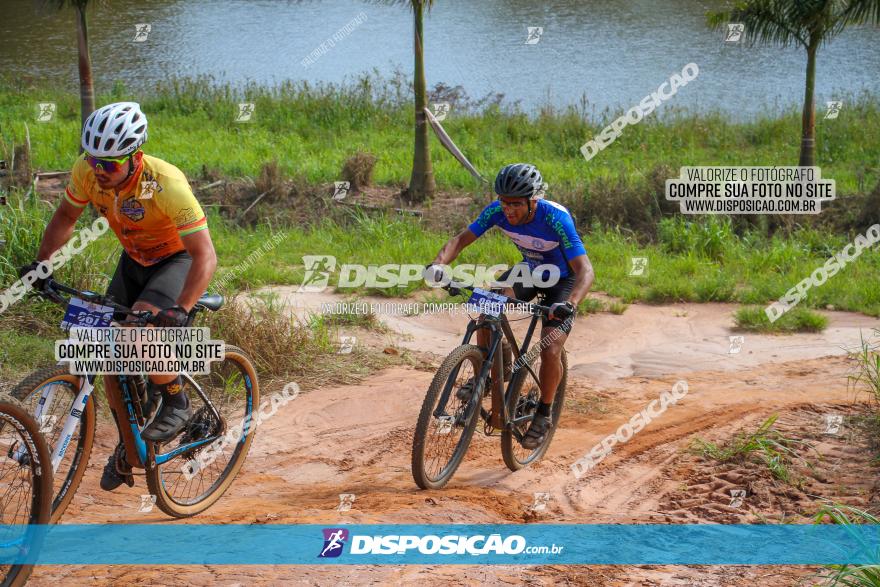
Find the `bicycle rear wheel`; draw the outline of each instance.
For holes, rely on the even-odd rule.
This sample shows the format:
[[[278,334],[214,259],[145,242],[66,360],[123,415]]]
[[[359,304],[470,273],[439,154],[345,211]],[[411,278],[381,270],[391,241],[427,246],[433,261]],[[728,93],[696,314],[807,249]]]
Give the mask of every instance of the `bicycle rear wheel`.
[[[562,357],[562,376],[556,391],[551,409],[552,415],[552,425],[541,445],[534,449],[525,449],[519,442],[528,429],[541,397],[541,392],[537,382],[530,372],[523,367],[518,369],[514,375],[510,390],[506,398],[506,410],[513,422],[512,426],[505,426],[501,436],[501,447],[503,459],[508,468],[513,471],[519,470],[542,458],[548,449],[556,429],[564,403],[568,369],[567,354],[563,348]],[[539,374],[541,358],[537,354],[529,363],[535,374]]]
[[[473,435],[479,414],[480,398],[472,391],[459,397],[459,391],[470,378],[474,382],[483,360],[482,351],[476,345],[462,345],[447,356],[432,381],[423,403],[414,434],[412,456],[412,474],[417,485],[423,489],[439,489],[446,485],[461,463]]]
[[[58,442],[67,416],[70,412],[79,392],[80,376],[70,375],[68,365],[57,365],[38,370],[19,383],[10,393],[13,398],[23,403],[25,408],[33,416],[45,392],[51,403],[43,406],[43,413],[38,424],[51,453]],[[57,523],[72,500],[81,482],[89,461],[94,439],[96,420],[96,403],[94,397],[90,397],[81,416],[80,424],[74,432],[63,459],[54,473],[54,488],[51,523]]]
[[[0,555],[4,562],[10,562],[18,555],[39,551],[41,532],[35,532],[34,525],[48,525],[52,512],[52,473],[49,450],[36,422],[18,401],[5,396],[0,399],[0,497],[0,524],[4,525],[0,537]],[[33,565],[9,564],[0,564],[0,572],[4,576],[0,583],[3,587],[24,585],[33,570]]]
[[[186,378],[184,388],[194,406],[194,415],[181,436],[161,446],[161,450],[169,454],[178,447],[203,439],[218,436],[215,440],[172,457],[162,463],[155,462],[160,444],[148,443],[148,463],[146,477],[149,490],[156,498],[155,504],[166,514],[181,518],[198,514],[214,504],[229,487],[243,464],[254,437],[260,403],[259,383],[252,362],[241,349],[227,344],[224,360],[212,363],[210,374],[192,377],[220,414],[221,422],[217,420]]]

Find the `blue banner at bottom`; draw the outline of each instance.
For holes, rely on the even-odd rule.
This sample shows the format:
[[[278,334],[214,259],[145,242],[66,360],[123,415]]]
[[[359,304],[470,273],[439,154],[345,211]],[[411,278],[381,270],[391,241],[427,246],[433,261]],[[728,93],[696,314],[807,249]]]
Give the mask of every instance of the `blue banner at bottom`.
[[[198,565],[413,564],[491,564],[748,565],[877,564],[880,556],[880,526],[797,525],[559,525],[555,524],[455,525],[252,525],[146,524],[102,525],[0,526],[0,564],[79,565]]]

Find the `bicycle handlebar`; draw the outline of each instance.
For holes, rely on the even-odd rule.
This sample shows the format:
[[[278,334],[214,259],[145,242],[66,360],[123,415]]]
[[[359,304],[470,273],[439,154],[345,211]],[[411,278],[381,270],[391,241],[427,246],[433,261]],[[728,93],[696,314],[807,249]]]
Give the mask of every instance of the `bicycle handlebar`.
[[[511,303],[519,305],[521,307],[526,307],[530,313],[539,315],[543,314],[548,316],[550,311],[550,306],[545,306],[514,298],[505,296],[508,300],[507,303]],[[456,295],[462,290],[468,290],[472,292],[477,288],[465,284],[455,283],[450,281],[450,283],[442,287],[451,293],[449,294]]]
[[[107,306],[113,309],[115,313],[125,314],[134,318],[118,322],[121,324],[139,326],[144,326],[154,323],[155,316],[149,310],[136,311],[128,307],[118,304],[109,297],[92,291],[78,290],[60,283],[50,278],[46,280],[43,290],[36,293],[40,296],[60,304],[67,304],[70,300],[59,293],[65,293],[82,299],[89,302]]]

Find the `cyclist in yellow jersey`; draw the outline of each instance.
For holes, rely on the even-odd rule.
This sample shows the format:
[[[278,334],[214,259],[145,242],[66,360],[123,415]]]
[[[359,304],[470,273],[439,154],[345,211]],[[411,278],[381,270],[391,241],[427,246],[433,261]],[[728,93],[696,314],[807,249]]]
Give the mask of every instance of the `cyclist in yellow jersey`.
[[[91,114],[83,127],[82,140],[83,154],[74,165],[64,198],[48,224],[35,262],[20,271],[27,272],[48,258],[71,238],[77,219],[89,203],[105,218],[125,249],[107,291],[117,302],[137,310],[154,312],[158,326],[173,327],[186,325],[189,312],[206,289],[215,270],[217,261],[204,214],[183,173],[171,164],[144,154],[141,148],[147,138],[147,120],[138,103],[122,102],[104,106]],[[149,417],[161,401],[161,407],[141,434],[144,438],[159,442],[170,441],[181,432],[193,413],[179,374],[150,374],[145,400],[145,414]],[[115,453],[110,457],[101,480],[101,488],[112,490],[124,482],[133,485],[130,468],[125,461],[121,439]],[[114,377],[104,377],[108,400],[118,427],[128,419]]]

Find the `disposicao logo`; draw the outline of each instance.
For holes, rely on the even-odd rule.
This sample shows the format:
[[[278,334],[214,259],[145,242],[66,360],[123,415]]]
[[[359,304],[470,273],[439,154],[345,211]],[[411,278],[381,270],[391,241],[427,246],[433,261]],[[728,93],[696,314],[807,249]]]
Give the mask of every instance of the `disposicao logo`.
[[[318,557],[321,558],[333,558],[338,557],[342,554],[344,545],[349,537],[349,532],[347,529],[335,528],[326,528],[322,530],[324,537],[324,545],[322,550]]]

